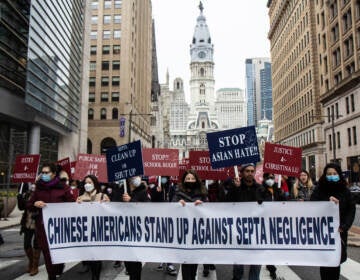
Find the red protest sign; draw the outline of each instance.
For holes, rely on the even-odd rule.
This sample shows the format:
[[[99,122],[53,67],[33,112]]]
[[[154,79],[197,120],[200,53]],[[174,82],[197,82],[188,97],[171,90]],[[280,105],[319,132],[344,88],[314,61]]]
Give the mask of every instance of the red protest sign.
[[[71,171],[71,167],[70,158],[68,157],[57,161],[56,164],[60,165],[62,167],[62,171],[63,170],[67,173],[70,178],[72,177]]]
[[[226,168],[212,169],[211,166],[209,151],[190,151],[189,153],[190,169],[192,169],[196,171],[201,179],[203,180],[207,179],[218,180],[224,180],[228,177]]]
[[[184,158],[179,161],[179,169],[178,182],[180,182],[182,178],[184,173],[185,173],[185,171],[189,169],[189,160],[188,158]]]
[[[154,149],[143,148],[142,151],[143,162],[144,170],[144,174],[149,176],[153,175],[160,176],[178,176],[179,172],[179,160],[178,153],[179,153],[177,149],[160,149],[152,148]]]
[[[107,173],[106,156],[101,155],[85,154],[79,154],[77,158],[73,179],[81,180],[87,175],[91,174],[97,177],[100,183],[101,182],[108,182]]]
[[[298,177],[301,171],[301,164],[302,152],[301,148],[294,147],[275,144],[270,143],[266,142],[265,145],[264,161],[263,166],[263,173],[271,173],[284,175]]]
[[[27,182],[35,182],[38,170],[39,163],[40,159],[40,155],[17,155],[15,160],[15,164],[12,177],[12,182],[16,183]]]

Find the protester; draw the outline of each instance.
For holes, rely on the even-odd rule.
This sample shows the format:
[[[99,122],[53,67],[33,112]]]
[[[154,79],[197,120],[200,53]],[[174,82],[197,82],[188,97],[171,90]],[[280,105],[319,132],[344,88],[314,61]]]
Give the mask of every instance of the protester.
[[[338,231],[340,232],[341,242],[341,260],[339,266],[333,267],[320,267],[320,275],[322,280],[338,280],[340,276],[340,264],[346,261],[347,257],[347,242],[348,232],[354,220],[356,208],[351,196],[350,190],[347,188],[347,184],[342,172],[341,167],[335,163],[330,163],[325,166],[322,175],[319,180],[317,188],[315,188],[311,196],[311,201],[332,201],[337,204],[339,204],[339,209],[340,225]]]
[[[147,189],[146,182],[142,181],[140,176],[134,176],[127,180],[127,186],[129,186],[130,192],[128,193],[124,193],[123,196],[123,201],[126,202],[150,202],[149,198],[147,194]],[[142,264],[141,262],[136,262],[126,261],[125,264],[126,269],[129,275],[129,280],[141,280]]]
[[[262,186],[255,181],[255,165],[251,163],[247,164],[242,164],[240,171],[241,179],[237,177],[233,178],[232,182],[226,182],[229,184],[228,188],[228,192],[226,196],[226,201],[231,202],[247,202],[256,201],[261,204],[265,199],[262,195]],[[250,265],[249,276],[248,280],[259,280],[260,275],[261,265]],[[238,280],[242,279],[244,272],[244,265],[233,265],[233,280]]]
[[[37,212],[32,212],[27,210],[26,206],[27,202],[32,194],[35,190],[35,184],[22,184],[19,194],[17,196],[17,202],[19,210],[24,211],[20,223],[21,227],[20,230],[20,234],[24,234],[24,249],[29,261],[28,264],[27,271],[32,277],[38,273],[38,267],[40,255],[41,252],[39,247],[37,241],[35,234],[35,221],[34,219]]]
[[[38,214],[35,219],[35,227],[36,225],[35,234],[40,248],[43,253],[47,272],[50,280],[56,279],[56,276],[62,274],[64,268],[64,264],[53,264],[51,260],[50,252],[45,232],[42,215],[42,208],[46,207],[47,203],[71,202],[75,201],[70,188],[66,183],[60,181],[60,180],[56,173],[57,169],[56,165],[52,163],[44,163],[41,169],[41,175],[37,178],[35,190],[27,203],[27,209],[32,212],[37,212]]]
[[[313,191],[314,187],[312,180],[309,174],[306,170],[302,170],[299,177],[296,181],[294,185],[293,192],[293,196],[295,200],[307,201],[310,200],[311,195]]]
[[[271,173],[264,173],[263,176],[263,180],[261,192],[261,196],[263,197],[264,201],[284,201],[286,200],[286,196],[284,192],[281,188],[279,188],[277,183],[275,183],[275,175]],[[275,266],[273,265],[266,265],[266,267],[270,274],[271,279],[277,279],[276,270],[277,270]]]
[[[76,199],[78,203],[87,202],[109,202],[110,200],[108,196],[100,191],[100,185],[96,176],[92,175],[88,175],[83,179],[85,192],[80,196]],[[92,276],[92,280],[99,280],[100,278],[102,263],[101,261],[85,261],[84,260],[83,265],[88,267],[91,271]]]
[[[203,186],[199,177],[197,173],[193,170],[186,170],[182,177],[181,184],[179,188],[174,197],[174,202],[180,202],[182,206],[186,206],[186,202],[192,202],[196,205],[199,205],[206,201],[207,201],[207,192],[205,186]],[[198,264],[181,264],[182,276],[182,280],[195,280],[196,276],[197,268]]]

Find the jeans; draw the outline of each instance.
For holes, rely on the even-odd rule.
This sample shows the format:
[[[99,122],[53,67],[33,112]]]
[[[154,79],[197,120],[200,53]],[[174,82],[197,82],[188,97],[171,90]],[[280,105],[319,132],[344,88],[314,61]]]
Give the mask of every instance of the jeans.
[[[249,275],[248,279],[251,280],[260,280],[260,275],[261,265],[250,265]],[[244,265],[234,265],[233,268],[233,280],[241,280],[243,276],[244,272]]]

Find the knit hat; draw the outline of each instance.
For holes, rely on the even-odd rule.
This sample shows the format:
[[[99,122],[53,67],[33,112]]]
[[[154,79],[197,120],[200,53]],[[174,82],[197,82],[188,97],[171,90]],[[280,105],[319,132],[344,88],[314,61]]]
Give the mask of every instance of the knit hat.
[[[241,172],[246,168],[250,166],[256,167],[255,166],[255,164],[253,163],[245,163],[247,164],[242,164],[240,168],[240,172]]]

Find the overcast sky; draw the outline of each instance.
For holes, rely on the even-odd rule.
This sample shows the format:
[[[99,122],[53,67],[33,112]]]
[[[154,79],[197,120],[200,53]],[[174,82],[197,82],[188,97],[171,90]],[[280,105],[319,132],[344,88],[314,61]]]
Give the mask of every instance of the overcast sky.
[[[270,57],[270,46],[267,36],[269,25],[268,9],[266,5],[268,0],[203,0],[204,12],[214,47],[214,66],[215,90],[225,87],[239,87],[245,90],[245,59],[255,57]],[[159,77],[160,83],[165,83],[166,70],[169,69],[171,89],[173,80],[177,77],[183,78],[185,90],[187,95],[190,75],[190,45],[199,12],[199,0],[152,0],[153,16],[155,23]]]

